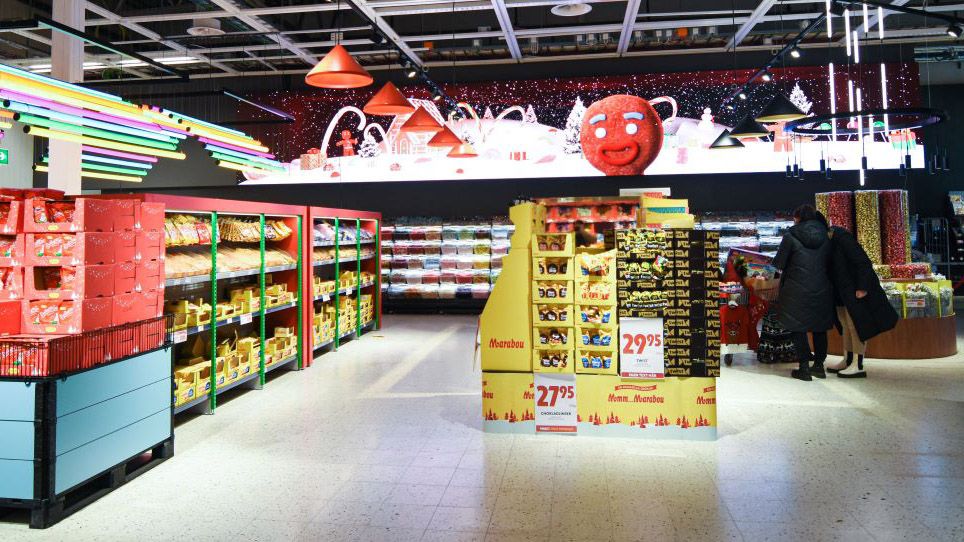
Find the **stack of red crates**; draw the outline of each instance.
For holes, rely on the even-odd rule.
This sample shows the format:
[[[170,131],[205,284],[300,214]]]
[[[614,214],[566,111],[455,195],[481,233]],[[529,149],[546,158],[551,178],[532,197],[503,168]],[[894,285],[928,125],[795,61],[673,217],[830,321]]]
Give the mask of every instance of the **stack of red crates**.
[[[164,279],[163,204],[144,203],[130,199],[63,198],[63,193],[47,190],[5,191],[0,192],[0,335],[7,335],[6,341],[44,341],[67,335],[90,334],[92,339],[82,356],[85,367],[163,345],[163,326],[139,326],[133,324],[162,316]],[[2,373],[4,360],[0,359],[0,376],[10,376]],[[16,374],[23,374],[22,362]],[[97,332],[110,328],[110,333]]]

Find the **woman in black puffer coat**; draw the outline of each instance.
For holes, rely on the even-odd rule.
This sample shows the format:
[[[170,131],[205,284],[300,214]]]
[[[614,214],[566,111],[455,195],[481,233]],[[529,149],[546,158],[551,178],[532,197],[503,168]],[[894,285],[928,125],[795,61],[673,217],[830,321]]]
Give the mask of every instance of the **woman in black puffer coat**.
[[[829,275],[830,260],[832,248],[826,223],[821,221],[814,207],[810,205],[802,205],[794,211],[794,224],[784,236],[773,263],[781,272],[779,299],[779,322],[792,333],[800,369],[792,371],[791,376],[798,379],[808,381],[812,380],[811,375],[824,379],[826,375],[823,365],[827,355],[827,332],[834,324],[834,314],[835,308],[833,290]],[[813,334],[813,353],[811,354],[808,332]],[[815,362],[812,368],[808,365],[811,358]]]

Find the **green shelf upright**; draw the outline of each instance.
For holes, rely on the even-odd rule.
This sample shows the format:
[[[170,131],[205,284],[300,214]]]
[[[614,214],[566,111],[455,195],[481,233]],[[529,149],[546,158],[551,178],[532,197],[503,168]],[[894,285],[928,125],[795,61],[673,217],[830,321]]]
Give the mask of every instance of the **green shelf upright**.
[[[361,289],[362,282],[361,279],[361,249],[360,226],[360,220],[355,218],[356,260],[356,287],[355,291],[356,319],[356,336],[361,335],[362,331],[361,312],[360,303],[362,294]]]
[[[303,352],[303,344],[305,331],[304,326],[303,301],[303,244],[302,218],[300,215],[296,217],[297,223],[297,296],[296,300],[297,320],[297,341],[296,345],[298,360],[297,365],[299,370],[304,369]]]
[[[217,359],[216,353],[217,349],[217,340],[216,309],[218,297],[217,268],[217,242],[219,237],[217,219],[217,212],[212,212],[210,216],[211,220],[212,233],[211,246],[211,259],[210,290],[211,298],[210,302],[212,309],[210,331],[210,350],[211,360],[210,381],[209,412],[213,413],[216,407],[217,399],[217,373],[216,369]]]
[[[259,384],[263,387],[265,383],[265,330],[266,326],[265,319],[265,312],[266,298],[265,291],[266,285],[265,262],[265,214],[259,214],[260,238],[259,245],[260,257],[259,280],[259,311],[260,321],[259,328],[260,342],[259,357],[260,369]]]

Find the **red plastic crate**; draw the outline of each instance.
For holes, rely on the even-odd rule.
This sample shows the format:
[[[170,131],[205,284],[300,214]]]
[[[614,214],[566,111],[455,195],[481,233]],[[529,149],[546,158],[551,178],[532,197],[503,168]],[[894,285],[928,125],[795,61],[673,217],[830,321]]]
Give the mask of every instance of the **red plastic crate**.
[[[114,200],[86,198],[79,198],[67,201],[57,201],[40,198],[28,198],[24,200],[23,217],[23,231],[40,233],[49,232],[108,232],[113,231],[113,213],[115,209]],[[73,208],[72,214],[69,221],[58,222],[53,216],[58,206]],[[37,221],[38,216],[42,211],[45,221]]]
[[[163,289],[165,284],[165,277],[164,262],[160,260],[144,260],[136,263],[136,274],[135,291],[149,291]]]
[[[114,279],[114,295],[126,293],[131,293],[136,291],[136,275],[137,263],[130,261],[114,263],[114,269],[113,273]]]
[[[22,232],[22,212],[24,205],[23,201],[19,200],[10,200],[0,199],[0,233],[5,234],[14,234]]]
[[[136,230],[144,231],[164,232],[165,207],[165,203],[140,202],[135,210],[136,214]]]
[[[21,318],[22,302],[16,301],[0,301],[0,336],[11,335],[15,335],[21,333]]]
[[[136,212],[139,202],[133,199],[113,199],[114,210],[113,215],[113,230],[117,231],[134,230],[136,225]]]
[[[79,232],[75,233],[30,233],[24,234],[24,249],[26,253],[25,265],[34,266],[67,266],[109,264],[114,264],[114,234],[107,232]]]
[[[111,317],[113,302],[112,298],[99,298],[95,299],[69,300],[31,300],[23,301],[22,320],[22,332],[34,334],[74,334],[86,331],[90,331],[111,326]]]
[[[0,300],[18,300],[23,299],[24,291],[23,279],[24,279],[23,267],[19,266],[0,266]]]
[[[114,265],[60,266],[24,266],[24,299],[32,300],[51,299],[81,299],[88,298],[109,297],[113,295],[114,279],[113,274]],[[73,279],[71,285],[55,282],[56,278],[51,278],[49,283],[42,282],[48,272],[51,276],[60,273],[61,278],[66,273],[73,273]]]
[[[19,266],[24,264],[25,257],[24,250],[24,234],[0,234],[0,266]]]

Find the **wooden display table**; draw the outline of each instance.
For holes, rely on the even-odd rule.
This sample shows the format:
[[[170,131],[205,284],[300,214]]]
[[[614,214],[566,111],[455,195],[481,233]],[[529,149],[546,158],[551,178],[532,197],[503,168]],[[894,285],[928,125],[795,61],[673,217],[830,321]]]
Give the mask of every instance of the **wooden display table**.
[[[866,357],[873,359],[926,359],[952,356],[957,353],[956,316],[952,315],[939,318],[924,318],[900,319],[895,328],[874,338],[869,342]],[[842,339],[835,329],[828,332],[829,346],[829,353],[833,355],[842,355]]]

